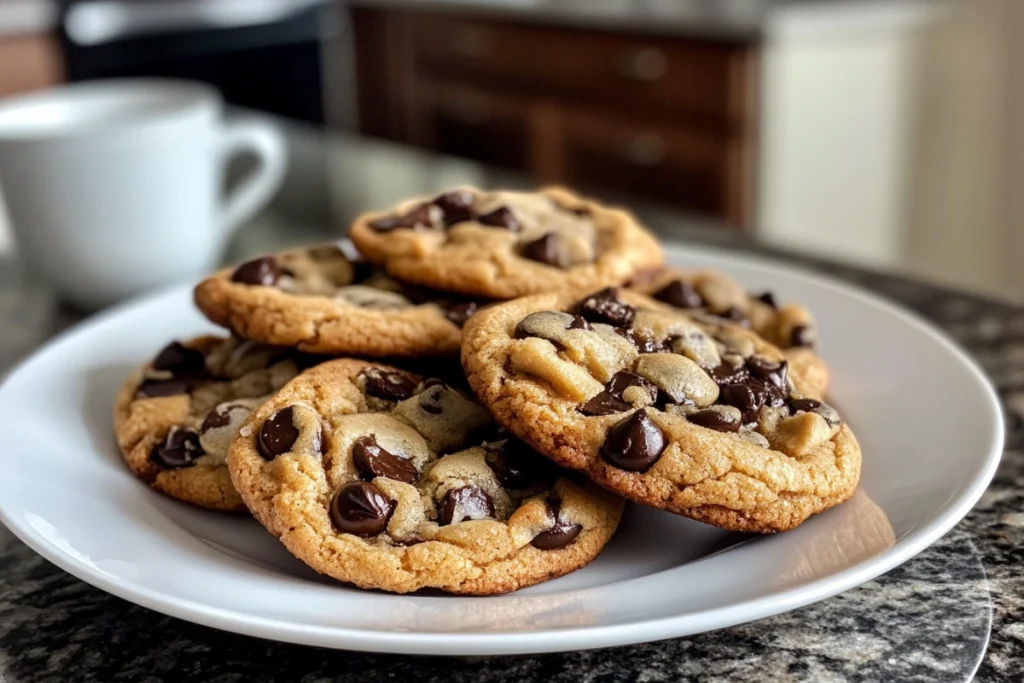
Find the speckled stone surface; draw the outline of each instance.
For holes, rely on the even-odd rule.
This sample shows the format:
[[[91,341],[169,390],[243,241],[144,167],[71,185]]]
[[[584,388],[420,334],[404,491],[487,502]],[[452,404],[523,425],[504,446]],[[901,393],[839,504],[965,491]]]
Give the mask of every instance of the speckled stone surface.
[[[646,645],[556,655],[468,659],[391,656],[336,652],[268,642],[221,632],[157,614],[101,592],[55,568],[0,528],[0,679],[3,683],[85,681],[168,681],[271,682],[368,681],[383,680],[439,682],[533,680],[580,683],[594,681],[969,681],[1008,683],[1020,681],[1024,663],[1024,492],[1024,310],[890,277],[844,269],[839,274],[888,295],[937,322],[974,353],[995,380],[1007,410],[1008,447],[995,482],[976,509],[947,537],[902,567],[845,594],[781,616],[717,632]],[[7,314],[0,335],[0,356],[8,363],[78,316],[60,308],[12,262],[0,263],[0,302]]]

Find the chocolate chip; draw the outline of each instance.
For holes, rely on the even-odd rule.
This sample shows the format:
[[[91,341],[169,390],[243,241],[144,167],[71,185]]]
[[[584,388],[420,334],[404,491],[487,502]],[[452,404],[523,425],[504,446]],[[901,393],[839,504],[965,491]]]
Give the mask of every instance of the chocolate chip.
[[[816,336],[813,329],[803,324],[793,327],[790,337],[790,347],[813,347],[816,341]]]
[[[518,232],[522,227],[511,210],[507,207],[503,206],[479,217],[478,222],[487,226],[504,228],[512,232]]]
[[[732,384],[743,383],[749,378],[749,372],[744,364],[736,367],[724,362],[711,370],[709,374],[716,383],[721,387]]]
[[[252,285],[273,286],[283,274],[282,270],[273,256],[266,256],[246,262],[237,267],[232,276],[231,281],[238,283]]]
[[[419,394],[418,403],[421,409],[426,412],[433,415],[438,415],[442,413],[443,409],[441,404],[441,400],[448,387],[441,381],[433,378],[427,380],[424,384],[424,390]]]
[[[372,537],[385,530],[396,505],[384,495],[382,491],[372,484],[365,482],[352,482],[342,486],[335,494],[331,501],[330,516],[333,524],[339,531],[362,537]]]
[[[775,310],[778,310],[778,307],[772,292],[766,291],[754,298],[766,304]]]
[[[641,334],[632,329],[619,327],[614,329],[618,334],[632,343],[640,353],[658,353],[671,352],[670,341],[664,341],[655,339]]]
[[[364,282],[374,274],[375,270],[374,266],[370,263],[360,258],[356,259],[350,259],[349,263],[352,268],[352,281],[348,284],[356,284]]]
[[[795,413],[801,411],[808,412],[812,412],[822,417],[830,428],[837,428],[842,424],[842,420],[837,411],[830,405],[814,399],[791,399],[790,404],[791,410]]]
[[[750,327],[750,320],[746,313],[741,309],[735,306],[733,306],[723,311],[719,312],[715,314],[716,316],[735,323],[744,327]]]
[[[258,436],[258,450],[264,459],[271,460],[278,456],[290,451],[299,436],[299,430],[294,424],[294,406],[288,406],[278,411],[265,421],[261,427]]]
[[[554,267],[563,268],[565,264],[561,254],[558,248],[558,241],[557,236],[553,233],[548,233],[535,240],[523,244],[520,252],[522,257]]]
[[[666,441],[664,433],[647,415],[646,411],[642,409],[610,428],[600,450],[601,456],[613,466],[630,471],[645,471],[655,463],[666,448]]]
[[[648,393],[651,403],[657,402],[658,388],[650,381],[633,373],[626,371],[621,371],[612,377],[604,390],[586,402],[579,410],[585,415],[592,416],[606,415],[624,412],[631,409],[633,405],[622,398],[623,392],[630,387],[638,387]]]
[[[443,526],[468,520],[476,520],[494,517],[494,509],[492,500],[486,492],[473,484],[450,490],[444,497],[439,505],[438,512],[438,523]]]
[[[450,227],[458,223],[473,220],[475,213],[473,209],[475,198],[473,193],[467,190],[455,190],[438,196],[432,202],[442,210],[446,227]]]
[[[793,411],[795,412],[799,411],[812,412],[821,406],[823,402],[813,399],[791,399],[790,404]]]
[[[416,483],[419,473],[410,459],[400,457],[388,451],[379,445],[373,434],[359,438],[355,441],[352,448],[353,462],[363,479],[369,481],[376,477],[384,477],[410,484]]]
[[[183,379],[177,378],[169,378],[165,379],[145,379],[140,383],[136,393],[137,398],[142,398],[163,397],[188,393],[188,387],[187,382]]]
[[[735,419],[734,414],[720,410],[706,409],[687,415],[687,420],[696,425],[724,432],[737,432],[740,427],[740,420]]]
[[[478,303],[474,302],[449,305],[444,308],[444,316],[451,322],[461,328],[468,320],[479,308]]]
[[[574,542],[581,532],[583,528],[581,524],[574,524],[560,518],[556,517],[556,521],[550,529],[540,533],[531,541],[531,545],[540,550],[555,550],[563,548]]]
[[[163,441],[154,446],[150,454],[150,459],[162,467],[169,469],[176,469],[188,467],[194,464],[195,460],[204,454],[199,442],[199,436],[193,431],[178,427],[172,427]]]
[[[688,309],[694,309],[704,307],[704,300],[694,287],[690,283],[683,280],[675,280],[667,285],[655,294],[654,298],[679,308]]]
[[[187,347],[176,341],[171,343],[159,352],[151,364],[152,369],[171,372],[174,376],[185,376],[201,374],[205,369],[205,356],[198,350]]]
[[[746,367],[751,375],[782,391],[787,391],[787,385],[788,363],[785,361],[777,362],[755,356],[748,359],[746,363]]]
[[[393,215],[383,217],[370,222],[369,225],[372,229],[381,232],[387,232],[401,227],[405,227],[401,218]]]
[[[764,392],[749,384],[732,384],[721,388],[719,401],[723,404],[736,407],[743,413],[744,423],[750,422],[751,414],[756,421],[756,412],[764,405],[765,399]]]
[[[632,324],[635,314],[635,309],[630,305],[618,299],[618,292],[616,288],[609,287],[591,295],[581,301],[578,305],[579,313],[591,323],[605,323],[617,327],[628,327]]]
[[[371,367],[362,372],[366,394],[378,398],[397,401],[406,399],[413,395],[419,383],[413,378],[404,372]]]
[[[484,458],[502,486],[515,490],[526,489],[539,482],[548,480],[554,477],[557,469],[549,460],[540,455],[525,443],[513,437],[509,437],[499,448],[490,450]]]
[[[430,205],[423,204],[411,210],[400,218],[400,227],[413,229],[426,228],[433,228],[434,224],[430,209]]]
[[[574,316],[572,321],[569,325],[567,329],[580,329],[588,331],[592,331],[592,328],[588,321],[581,316],[578,315]]]
[[[238,404],[221,404],[216,407],[207,414],[200,428],[200,433],[204,434],[211,430],[221,428],[230,424],[232,411],[238,409],[248,409]]]

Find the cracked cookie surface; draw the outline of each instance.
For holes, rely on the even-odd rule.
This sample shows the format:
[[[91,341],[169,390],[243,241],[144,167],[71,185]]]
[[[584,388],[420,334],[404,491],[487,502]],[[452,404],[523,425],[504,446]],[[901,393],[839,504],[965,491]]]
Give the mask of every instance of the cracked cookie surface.
[[[357,360],[339,359],[322,364],[295,379],[251,415],[239,431],[227,457],[232,479],[255,517],[298,558],[317,571],[354,585],[403,593],[429,587],[465,595],[503,593],[566,574],[590,562],[606,544],[617,526],[624,502],[587,482],[578,485],[569,474],[495,426],[487,412],[474,400],[436,379],[426,379],[392,367]]]
[[[605,289],[582,299],[571,295],[543,294],[485,308],[465,329],[462,356],[470,386],[498,423],[562,466],[581,471],[597,483],[625,497],[734,531],[771,532],[794,528],[809,516],[845,501],[856,490],[862,456],[854,435],[808,379],[790,368],[782,351],[745,328],[704,316],[697,318],[635,292]]]
[[[656,240],[627,212],[592,202],[559,187],[532,192],[484,192],[470,188],[459,188],[430,199],[410,199],[387,211],[368,213],[356,219],[349,236],[366,257],[399,279],[443,290],[496,299],[507,299],[546,291],[618,285],[640,271],[661,265],[662,252]]]
[[[266,344],[294,347],[311,353],[361,355],[379,357],[439,355],[457,353],[463,323],[477,308],[476,301],[401,284],[359,260],[347,257],[336,245],[318,245],[261,257],[217,273],[200,283],[193,292],[196,305],[210,320],[229,329],[241,337]]]
[[[154,489],[177,499],[207,508],[226,511],[245,511],[244,504],[231,483],[225,462],[227,451],[236,430],[252,410],[297,374],[310,359],[285,349],[262,346],[234,338],[203,336],[184,342],[172,342],[126,381],[116,399],[114,410],[114,431],[121,453],[132,471]]]
[[[767,291],[757,295],[750,293],[737,281],[721,273],[710,270],[685,271],[673,268],[663,268],[639,274],[629,283],[628,287],[691,314],[701,314],[720,317],[750,328],[767,341],[782,349],[792,373],[801,375],[814,393],[825,393],[831,373],[826,363],[816,352],[817,330],[813,317],[807,308],[797,303],[779,304],[772,293]]]

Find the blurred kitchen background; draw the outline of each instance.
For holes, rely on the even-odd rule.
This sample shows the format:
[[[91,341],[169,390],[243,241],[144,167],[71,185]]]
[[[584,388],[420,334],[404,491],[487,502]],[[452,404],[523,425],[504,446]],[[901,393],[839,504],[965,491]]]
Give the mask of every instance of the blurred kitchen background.
[[[1013,0],[0,0],[0,97],[70,81],[152,75],[208,81],[233,104],[286,118],[286,126],[324,126],[415,146],[521,172],[537,183],[566,183],[609,199],[665,209],[708,229],[741,231],[781,248],[901,272],[1013,299],[1024,300],[1024,108],[1024,3]],[[322,167],[323,150],[294,136],[289,201],[311,221],[330,203],[331,184]],[[380,186],[403,183],[400,174],[375,174],[369,168],[367,181]],[[6,230],[0,244],[12,248]]]

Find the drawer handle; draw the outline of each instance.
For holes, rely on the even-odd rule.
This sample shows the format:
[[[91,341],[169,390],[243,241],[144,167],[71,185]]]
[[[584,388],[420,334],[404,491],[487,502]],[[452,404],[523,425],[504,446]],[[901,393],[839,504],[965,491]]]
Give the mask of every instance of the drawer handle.
[[[662,162],[666,156],[666,145],[664,139],[656,134],[645,133],[637,135],[622,148],[622,157],[628,162],[640,166],[653,167]]]
[[[616,69],[620,76],[631,80],[648,83],[659,81],[666,74],[668,65],[666,56],[661,49],[650,47],[624,51],[616,61]]]
[[[463,27],[453,32],[448,43],[449,50],[460,57],[471,58],[479,58],[486,57],[494,53],[496,42],[494,32],[486,29],[473,27]]]

